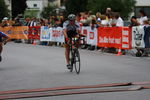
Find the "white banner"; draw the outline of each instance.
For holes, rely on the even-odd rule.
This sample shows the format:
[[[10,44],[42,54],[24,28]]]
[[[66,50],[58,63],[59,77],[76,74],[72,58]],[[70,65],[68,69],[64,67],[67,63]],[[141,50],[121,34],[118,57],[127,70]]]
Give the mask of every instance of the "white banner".
[[[145,34],[144,30],[144,26],[135,26],[137,27],[133,27],[132,30],[132,47],[135,48],[145,48],[144,37]]]
[[[98,36],[97,28],[93,28],[93,30],[90,26],[88,29],[87,40],[87,44],[93,45],[97,46],[97,37],[98,39],[97,34]]]
[[[89,26],[85,27],[83,26],[81,29],[81,34],[83,34],[87,36],[89,32]],[[87,37],[83,37],[85,38],[85,42],[87,42]]]
[[[50,41],[57,42],[64,42],[64,39],[63,28],[59,27],[55,27],[57,28],[52,28],[52,32],[50,36],[50,38],[51,36]]]
[[[51,31],[50,30],[52,29],[48,29],[50,28],[46,26],[42,26],[41,28],[40,41],[50,41],[50,37]]]

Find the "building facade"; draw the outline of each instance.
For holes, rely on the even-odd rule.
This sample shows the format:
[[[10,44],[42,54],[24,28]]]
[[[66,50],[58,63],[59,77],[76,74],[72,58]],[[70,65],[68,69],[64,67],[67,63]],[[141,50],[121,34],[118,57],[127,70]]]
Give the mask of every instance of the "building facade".
[[[33,10],[34,9],[35,10],[42,11],[44,7],[46,7],[48,3],[51,3],[57,5],[59,7],[60,7],[62,2],[63,3],[68,0],[27,0],[26,2],[28,7],[27,10]],[[148,17],[150,18],[150,0],[136,0],[137,2],[134,10],[136,11],[134,11],[136,16],[139,16],[139,11],[140,9],[144,9]],[[11,14],[12,9],[11,6],[11,0],[3,0],[5,1],[7,6],[8,6],[8,8],[10,11],[10,16]]]
[[[60,0],[27,0],[26,3],[27,3],[27,7],[26,11],[28,16],[31,16],[29,15],[33,16],[40,17],[40,14],[44,7],[47,7],[48,3],[56,5],[58,7],[60,7],[61,3],[60,5]]]
[[[28,0],[26,1],[27,5],[27,9],[30,10],[30,9],[33,10],[33,9],[42,10],[46,5],[47,7],[48,1],[49,0]]]
[[[47,6],[49,2],[50,3],[51,3],[58,6],[59,8],[60,6],[60,0],[27,0],[27,2],[26,2],[29,10],[30,9],[39,9],[40,11],[44,9],[43,8]]]
[[[150,0],[137,0],[137,2],[135,8],[135,15],[139,17],[139,10],[142,9],[146,12],[146,14],[150,19]]]
[[[6,4],[7,5],[9,10],[10,10],[10,17],[12,15],[11,10],[12,12],[11,1],[12,0],[4,0]]]

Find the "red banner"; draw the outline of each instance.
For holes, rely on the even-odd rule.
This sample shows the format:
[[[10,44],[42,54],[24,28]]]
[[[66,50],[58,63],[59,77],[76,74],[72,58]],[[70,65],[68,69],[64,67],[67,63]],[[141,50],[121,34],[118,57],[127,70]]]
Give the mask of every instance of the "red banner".
[[[40,39],[40,34],[41,26],[32,26],[34,27],[29,27],[29,31],[28,38],[31,39]]]
[[[131,29],[127,27],[100,27],[98,30],[98,46],[101,47],[109,47],[109,48],[111,47],[125,49],[130,49],[131,47]]]

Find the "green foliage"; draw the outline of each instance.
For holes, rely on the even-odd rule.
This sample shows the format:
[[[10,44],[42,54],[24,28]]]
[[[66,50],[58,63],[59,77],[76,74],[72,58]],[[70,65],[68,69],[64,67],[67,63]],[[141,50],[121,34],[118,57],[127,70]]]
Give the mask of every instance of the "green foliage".
[[[46,8],[45,6],[42,12],[41,11],[41,16],[44,18],[49,18],[50,15],[54,15],[55,13],[55,11],[53,11],[57,8],[56,7],[55,5],[48,4],[48,6]]]
[[[88,10],[86,9],[87,3],[88,0],[67,0],[66,3],[66,9],[68,14],[72,13],[76,14],[83,11],[84,11]]]
[[[24,14],[24,12],[27,7],[26,1],[28,0],[12,0],[12,16],[13,18],[17,17],[18,14]]]
[[[9,13],[8,15],[9,11],[4,1],[5,0],[0,0],[0,22],[4,17],[8,16],[7,17],[9,16]]]
[[[26,10],[24,14],[25,17],[31,17],[29,18],[36,17],[37,17],[39,12],[39,10]]]
[[[112,8],[112,11],[117,12],[119,12],[121,16],[125,19],[128,18],[130,13],[132,12],[136,2],[136,0],[88,0],[88,4],[87,6],[88,10],[91,10],[95,13],[99,11],[99,12],[104,13],[105,13],[107,7],[108,7]]]

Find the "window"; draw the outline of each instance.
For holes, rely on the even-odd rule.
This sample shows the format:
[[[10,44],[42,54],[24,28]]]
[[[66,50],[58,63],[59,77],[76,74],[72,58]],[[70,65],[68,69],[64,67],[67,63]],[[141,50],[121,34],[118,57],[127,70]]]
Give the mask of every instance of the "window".
[[[150,17],[150,6],[148,7],[135,7],[135,16],[140,17],[139,12],[140,9],[143,9],[148,17],[149,19]]]
[[[36,8],[37,8],[37,4],[33,4],[33,7]]]

